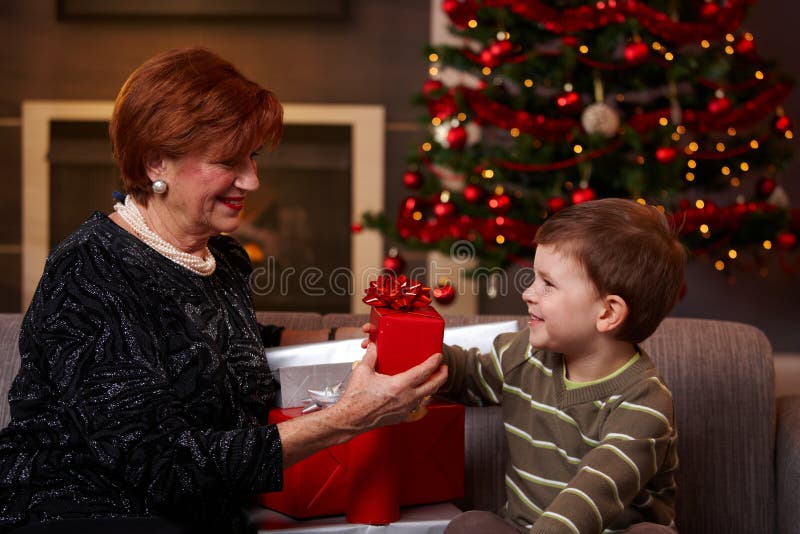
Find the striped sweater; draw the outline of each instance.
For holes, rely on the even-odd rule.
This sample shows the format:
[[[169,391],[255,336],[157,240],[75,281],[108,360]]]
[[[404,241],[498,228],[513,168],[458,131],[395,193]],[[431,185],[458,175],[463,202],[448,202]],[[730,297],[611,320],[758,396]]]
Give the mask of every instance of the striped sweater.
[[[652,360],[640,349],[640,357],[620,373],[606,380],[575,389],[566,389],[562,359],[559,354],[535,350],[529,344],[529,330],[496,337],[491,354],[480,354],[477,349],[465,350],[457,346],[444,346],[445,361],[449,367],[449,378],[441,393],[453,400],[472,405],[501,404],[510,458],[505,477],[507,500],[505,514],[518,525],[531,527],[531,533],[591,533],[622,531],[631,523],[650,522],[674,526],[675,481],[673,475],[678,463],[671,393],[660,378]]]

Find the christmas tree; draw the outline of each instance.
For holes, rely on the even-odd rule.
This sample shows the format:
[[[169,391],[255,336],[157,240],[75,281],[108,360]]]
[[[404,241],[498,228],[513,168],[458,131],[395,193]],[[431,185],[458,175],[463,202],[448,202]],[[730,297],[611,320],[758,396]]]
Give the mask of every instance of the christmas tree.
[[[459,239],[473,242],[482,265],[494,267],[532,256],[534,231],[550,215],[571,204],[602,197],[625,197],[657,206],[668,214],[691,254],[708,256],[719,271],[758,267],[769,254],[778,254],[786,269],[796,266],[800,211],[792,207],[778,180],[792,153],[793,125],[780,106],[792,88],[792,81],[759,55],[754,36],[739,28],[752,0],[598,0],[444,0],[442,6],[461,45],[428,47],[429,75],[418,98],[428,113],[424,120],[430,134],[420,146],[414,148],[403,181],[410,191],[394,217],[366,213],[364,225],[379,228],[390,240],[407,248],[438,249],[446,253]],[[398,267],[398,258],[387,258],[387,267]]]

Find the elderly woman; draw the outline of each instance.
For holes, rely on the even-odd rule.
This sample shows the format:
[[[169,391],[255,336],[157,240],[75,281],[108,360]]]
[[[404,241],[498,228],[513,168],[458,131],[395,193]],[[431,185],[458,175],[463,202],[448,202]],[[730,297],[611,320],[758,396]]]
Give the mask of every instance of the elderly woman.
[[[248,495],[281,489],[283,468],[309,455],[375,427],[404,421],[410,411],[442,384],[447,374],[437,354],[408,372],[389,377],[374,372],[375,351],[371,345],[354,371],[342,399],[332,407],[275,425],[264,424],[276,387],[267,370],[261,336],[248,291],[249,260],[242,248],[226,233],[236,230],[247,194],[259,187],[254,155],[277,142],[282,130],[282,110],[274,95],[241,75],[232,65],[205,49],[170,50],[147,61],[130,76],[118,95],[110,125],[110,141],[128,194],[109,217],[96,212],[73,234],[52,251],[19,335],[22,366],[10,392],[12,422],[0,435],[0,530],[17,529],[21,532],[237,532],[249,530],[244,511]]]

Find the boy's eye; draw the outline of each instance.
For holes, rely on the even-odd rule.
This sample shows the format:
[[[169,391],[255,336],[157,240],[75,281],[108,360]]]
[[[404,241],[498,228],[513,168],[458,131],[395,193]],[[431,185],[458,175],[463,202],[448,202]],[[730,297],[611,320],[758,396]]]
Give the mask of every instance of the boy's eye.
[[[250,156],[251,159],[255,159],[260,153],[259,151],[255,151],[251,153]]]

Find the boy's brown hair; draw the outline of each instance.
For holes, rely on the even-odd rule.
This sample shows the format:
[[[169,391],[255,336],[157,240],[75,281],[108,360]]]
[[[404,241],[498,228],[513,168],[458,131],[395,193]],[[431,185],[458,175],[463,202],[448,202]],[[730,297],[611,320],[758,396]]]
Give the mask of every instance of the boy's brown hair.
[[[537,230],[535,244],[552,245],[560,253],[575,258],[583,268],[601,296],[616,294],[625,300],[629,310],[628,316],[615,334],[616,338],[637,344],[650,336],[677,302],[684,280],[686,252],[664,215],[656,208],[625,199],[607,198],[576,204],[556,213]]]

